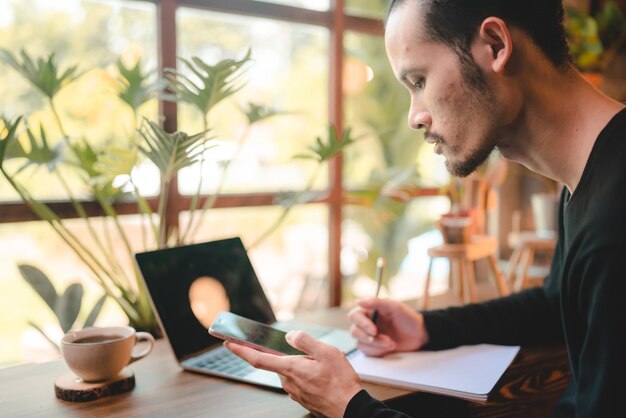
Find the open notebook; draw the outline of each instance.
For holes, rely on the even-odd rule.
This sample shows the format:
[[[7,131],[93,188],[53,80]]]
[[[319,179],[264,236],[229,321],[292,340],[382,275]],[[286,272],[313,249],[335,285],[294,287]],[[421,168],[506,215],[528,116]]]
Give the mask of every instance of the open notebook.
[[[390,354],[381,358],[367,357],[360,351],[355,351],[347,357],[362,381],[375,383],[383,383],[388,385],[446,395],[479,402],[486,402],[489,394],[499,379],[509,366],[519,351],[520,346],[502,346],[481,344],[440,351],[424,351]]]

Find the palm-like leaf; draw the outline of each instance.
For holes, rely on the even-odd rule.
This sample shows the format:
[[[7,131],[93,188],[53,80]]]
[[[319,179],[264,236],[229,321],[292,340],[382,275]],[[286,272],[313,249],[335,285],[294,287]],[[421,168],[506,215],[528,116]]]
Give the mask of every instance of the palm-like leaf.
[[[20,116],[11,121],[4,118],[0,118],[2,125],[0,128],[0,168],[6,159],[23,156],[23,152],[17,141],[17,130],[23,117]]]
[[[94,171],[100,173],[100,179],[106,181],[113,181],[117,176],[126,175],[130,175],[133,169],[137,165],[138,159],[138,152],[136,148],[109,147],[102,153],[97,155],[96,160],[93,166]]]
[[[253,124],[271,117],[285,113],[264,105],[260,105],[252,102],[248,102],[247,108],[241,108],[241,110],[245,115],[248,120],[249,124]]]
[[[139,146],[139,151],[143,154],[157,166],[162,176],[169,178],[176,172],[181,169],[192,165],[199,161],[203,152],[206,148],[204,146],[209,139],[206,135],[206,131],[190,136],[183,132],[168,133],[155,123],[145,119],[139,131],[140,135],[144,139],[145,144]]]
[[[25,78],[43,94],[47,97],[51,99],[65,86],[80,76],[77,71],[77,65],[72,66],[62,71],[58,67],[56,62],[54,53],[51,53],[46,59],[40,58],[33,60],[24,50],[20,50],[21,62],[10,52],[0,48],[0,59],[12,67]]]
[[[351,129],[345,129],[340,139],[337,133],[335,126],[331,125],[328,129],[328,140],[325,144],[320,137],[317,137],[314,145],[307,147],[308,153],[294,156],[294,158],[301,159],[309,159],[317,161],[321,163],[329,160],[343,151],[348,146],[357,141],[351,137]]]
[[[83,325],[84,329],[85,328],[93,326],[96,320],[99,315],[108,295],[105,294],[101,296],[93,307]]]
[[[350,190],[348,193],[349,200],[356,204],[375,209],[376,218],[383,222],[388,222],[398,218],[407,205],[401,197],[408,190],[414,190],[419,187],[419,175],[415,167],[410,167],[405,169],[395,168],[390,168],[381,172],[377,171],[372,172],[366,185],[362,188],[354,190]]]
[[[84,292],[82,284],[78,283],[73,283],[66,288],[63,294],[58,297],[55,305],[54,312],[64,333],[68,332],[72,327],[78,316],[82,304],[82,300]]]
[[[58,297],[56,289],[51,281],[44,272],[34,266],[26,264],[18,264],[18,269],[21,275],[24,279],[48,306],[54,312]]]
[[[241,60],[225,59],[212,66],[197,57],[193,57],[191,61],[184,59],[179,59],[194,76],[192,77],[187,76],[180,72],[173,69],[166,69],[166,77],[169,82],[169,87],[176,95],[180,99],[193,105],[205,116],[216,104],[240,90],[246,84],[240,79],[243,73],[242,68],[250,59],[252,51],[248,50],[245,56]]]
[[[62,141],[55,147],[50,147],[44,127],[40,124],[39,134],[38,138],[29,127],[26,131],[29,143],[29,149],[27,150],[20,146],[20,150],[16,156],[21,156],[27,159],[26,163],[19,169],[19,172],[32,165],[36,165],[38,166],[45,165],[49,171],[53,171],[63,159],[63,150],[66,142]]]
[[[112,185],[113,178],[103,177],[101,172],[97,170],[98,166],[97,163],[100,157],[106,151],[97,151],[85,141],[72,146],[72,152],[75,160],[72,162],[81,173],[85,183],[92,188],[91,192],[94,197],[105,199],[112,202],[125,194],[120,189]]]
[[[117,67],[119,74],[117,78],[118,86],[118,96],[135,111],[142,105],[164,89],[166,85],[165,81],[159,79],[155,82],[151,82],[152,77],[150,73],[144,73],[141,67],[141,61],[139,61],[133,66],[125,66],[121,60],[118,60]]]

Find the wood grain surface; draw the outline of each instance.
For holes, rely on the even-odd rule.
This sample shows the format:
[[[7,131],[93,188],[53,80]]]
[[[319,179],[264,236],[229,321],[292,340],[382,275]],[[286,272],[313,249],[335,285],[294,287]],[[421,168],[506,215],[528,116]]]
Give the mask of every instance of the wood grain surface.
[[[62,361],[20,366],[0,370],[0,417],[86,417],[98,416],[135,417],[174,416],[178,418],[189,417],[301,417],[310,416],[306,410],[293,401],[284,392],[183,371],[179,367],[166,341],[158,340],[153,352],[146,358],[128,367],[135,374],[136,388],[131,392],[82,403],[66,402],[55,397],[54,380],[69,371]],[[392,406],[415,415],[430,417],[540,417],[549,416],[553,406],[567,384],[569,375],[564,347],[534,347],[523,349],[497,385],[486,404],[479,404],[442,396],[409,391],[380,385],[364,384],[365,388],[374,396],[387,402]],[[341,327],[346,327],[345,310],[329,309],[303,316],[298,320]]]

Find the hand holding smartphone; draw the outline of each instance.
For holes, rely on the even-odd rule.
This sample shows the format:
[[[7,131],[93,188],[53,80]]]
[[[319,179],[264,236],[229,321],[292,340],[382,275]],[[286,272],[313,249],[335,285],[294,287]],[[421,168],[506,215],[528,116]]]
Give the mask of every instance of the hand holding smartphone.
[[[280,355],[305,355],[307,354],[289,345],[285,338],[286,333],[270,326],[226,311],[222,311],[215,320],[209,329],[209,333],[218,338],[234,342],[251,347],[260,351]]]

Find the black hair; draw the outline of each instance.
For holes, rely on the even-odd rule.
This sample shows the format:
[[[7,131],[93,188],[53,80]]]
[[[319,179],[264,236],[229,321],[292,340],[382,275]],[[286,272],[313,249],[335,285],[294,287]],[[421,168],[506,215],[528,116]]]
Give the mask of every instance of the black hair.
[[[561,0],[406,0],[390,0],[389,14],[399,5],[408,1],[420,1],[423,5],[423,15],[421,19],[424,23],[428,36],[433,40],[442,42],[455,51],[460,57],[470,55],[470,46],[478,31],[479,26],[484,19],[490,16],[499,17],[507,23],[524,30],[552,64],[556,67],[563,70],[569,67],[572,61],[568,48],[565,31],[563,26],[564,12]]]

